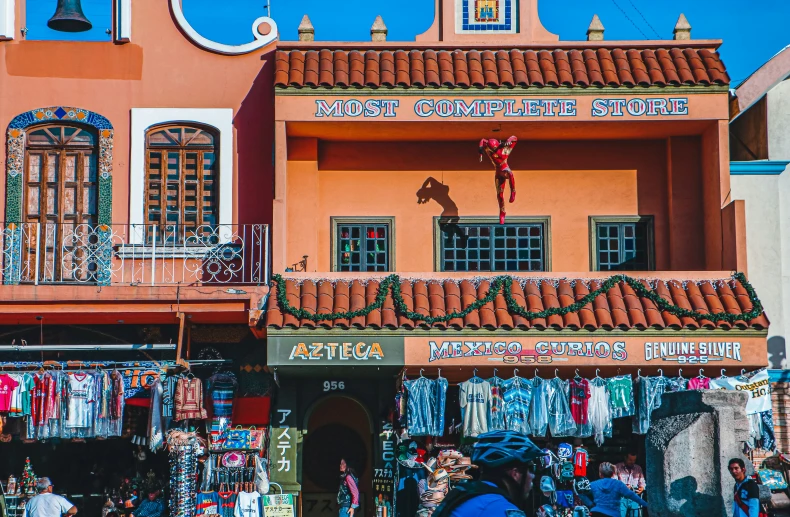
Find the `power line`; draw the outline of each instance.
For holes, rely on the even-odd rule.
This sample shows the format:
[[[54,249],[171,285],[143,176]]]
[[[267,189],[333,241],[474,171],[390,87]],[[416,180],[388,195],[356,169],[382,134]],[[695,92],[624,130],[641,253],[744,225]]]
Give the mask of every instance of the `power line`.
[[[628,0],[630,4],[637,12],[650,29],[655,33],[658,39],[661,39],[661,36],[648,21],[646,18],[635,4],[630,0]]]
[[[611,0],[614,4],[621,12],[626,19],[640,32],[645,39],[649,39],[648,37],[634,22],[620,6],[615,0]]]

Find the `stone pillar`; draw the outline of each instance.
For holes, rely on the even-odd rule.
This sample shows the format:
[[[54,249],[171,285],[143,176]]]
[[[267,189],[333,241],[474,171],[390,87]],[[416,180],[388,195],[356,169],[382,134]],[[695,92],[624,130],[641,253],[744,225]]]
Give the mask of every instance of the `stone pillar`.
[[[750,470],[749,460],[742,455],[743,443],[749,437],[749,424],[745,412],[748,393],[740,391],[686,391],[663,395],[661,407],[653,411],[651,427],[647,436],[646,479],[651,514],[666,517],[731,517],[734,481],[728,471],[728,461],[732,458],[742,458]]]

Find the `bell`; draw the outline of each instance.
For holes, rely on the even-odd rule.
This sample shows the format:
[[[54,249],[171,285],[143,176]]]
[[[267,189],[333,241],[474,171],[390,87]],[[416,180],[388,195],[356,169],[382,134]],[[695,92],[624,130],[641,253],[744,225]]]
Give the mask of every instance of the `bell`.
[[[64,32],[82,32],[90,30],[92,26],[91,22],[84,15],[81,5],[81,0],[58,0],[56,11],[52,17],[47,22],[48,27],[54,30]]]

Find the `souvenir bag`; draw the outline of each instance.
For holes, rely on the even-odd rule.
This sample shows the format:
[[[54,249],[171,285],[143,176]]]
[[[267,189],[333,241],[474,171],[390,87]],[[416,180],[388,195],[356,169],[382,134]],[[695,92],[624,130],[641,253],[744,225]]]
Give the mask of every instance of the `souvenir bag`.
[[[788,484],[782,472],[777,470],[762,467],[757,471],[761,484],[767,487],[771,490],[784,490],[788,488]]]
[[[248,435],[249,437],[247,449],[251,449],[258,450],[262,449],[264,444],[265,438],[265,430],[259,430],[253,427],[248,430]]]
[[[224,446],[225,449],[244,449],[248,448],[249,440],[249,431],[242,428],[241,426],[238,426],[234,429],[227,430]]]

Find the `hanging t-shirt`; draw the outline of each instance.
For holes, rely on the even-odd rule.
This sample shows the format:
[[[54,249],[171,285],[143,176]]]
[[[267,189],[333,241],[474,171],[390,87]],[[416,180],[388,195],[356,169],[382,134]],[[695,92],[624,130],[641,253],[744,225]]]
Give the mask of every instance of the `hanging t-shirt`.
[[[221,517],[234,517],[235,508],[236,504],[236,493],[231,491],[226,492],[218,492],[219,512]]]
[[[580,447],[581,448],[577,448],[574,454],[574,476],[586,477],[587,475],[588,454],[586,450]]]
[[[219,497],[217,493],[213,492],[206,493],[197,493],[196,517],[210,516],[219,515]]]
[[[750,415],[767,411],[772,410],[770,384],[768,370],[763,370],[746,380],[741,377],[731,377],[711,379],[710,384],[711,389],[725,389],[748,392],[749,396],[746,407],[746,414]]]
[[[505,407],[503,395],[503,388],[504,380],[497,377],[493,377],[487,381],[491,386],[491,403],[490,408],[491,412],[490,419],[491,423],[490,430],[505,430],[505,415],[504,411]]]
[[[578,380],[574,379],[569,382],[570,395],[571,413],[574,420],[577,424],[588,424],[588,402],[591,395],[588,381],[585,379]]]
[[[10,408],[14,391],[18,387],[19,383],[13,378],[5,373],[0,376],[0,412],[8,412]]]
[[[13,389],[9,410],[9,416],[19,417],[23,415],[23,398],[27,388],[24,379],[24,374],[10,374],[9,376],[15,381],[17,382],[17,386]]]
[[[607,383],[611,396],[610,401],[612,409],[623,409],[628,408],[633,398],[633,388],[630,376],[625,377],[617,377],[608,379]]]
[[[489,383],[485,381],[477,379],[473,379],[462,383],[461,382],[459,398],[461,407],[464,411],[463,434],[467,437],[473,437],[489,431],[489,409],[491,401],[491,387]]]
[[[93,376],[82,373],[69,374],[68,385],[68,417],[64,426],[72,428],[91,427],[93,420],[93,412],[96,399],[95,392],[95,380]]]
[[[237,497],[236,505],[234,511],[234,517],[261,517],[260,506],[260,494],[256,492],[249,493],[247,492],[240,492]]]
[[[705,390],[710,389],[710,379],[706,377],[696,377],[688,380],[688,390]]]
[[[532,383],[528,380],[516,376],[503,382],[505,413],[505,425],[507,430],[515,431],[524,434],[530,434],[529,413],[530,405],[532,398]]]

